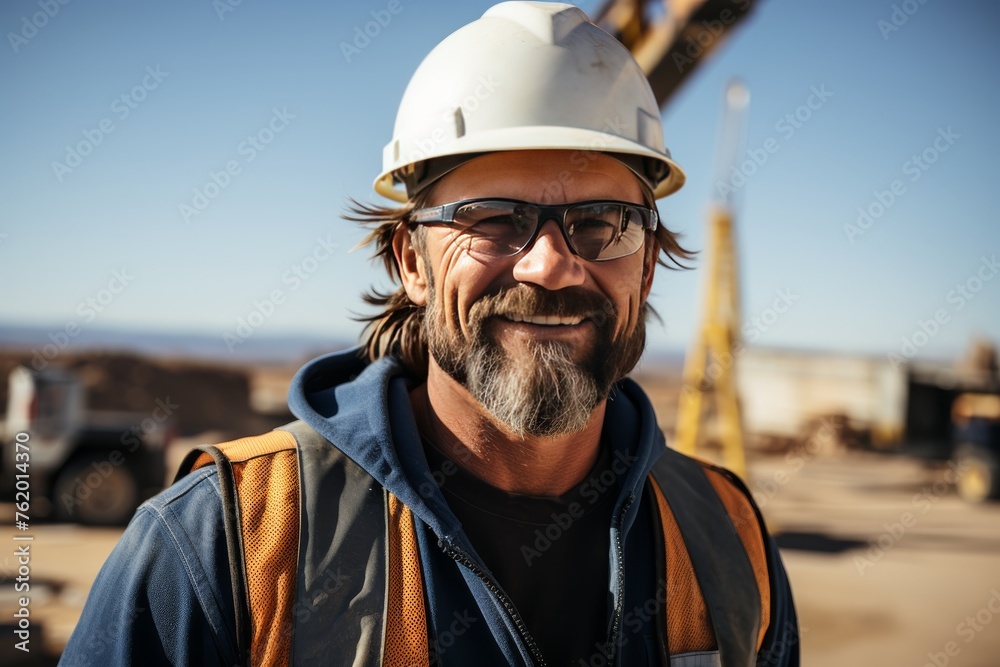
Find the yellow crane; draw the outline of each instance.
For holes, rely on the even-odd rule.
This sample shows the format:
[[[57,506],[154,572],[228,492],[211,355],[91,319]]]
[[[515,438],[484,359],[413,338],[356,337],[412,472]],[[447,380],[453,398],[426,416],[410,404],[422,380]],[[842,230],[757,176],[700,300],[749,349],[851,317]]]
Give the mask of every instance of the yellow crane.
[[[595,22],[614,36],[628,48],[647,76],[658,104],[663,108],[677,91],[725,40],[734,28],[744,22],[760,0],[607,0],[595,13]]]
[[[741,413],[735,378],[736,363],[743,348],[739,340],[740,322],[740,303],[738,281],[738,264],[733,232],[735,201],[733,188],[724,188],[724,194],[718,194],[710,209],[708,220],[708,242],[702,319],[694,340],[685,358],[683,382],[680,398],[675,447],[683,453],[694,455],[707,438],[704,415],[708,400],[714,400],[715,415],[718,420],[718,440],[722,445],[724,465],[743,478],[746,471]],[[743,146],[749,93],[741,82],[734,81],[727,85],[723,118],[720,132],[717,183],[726,182],[731,168],[736,165]]]

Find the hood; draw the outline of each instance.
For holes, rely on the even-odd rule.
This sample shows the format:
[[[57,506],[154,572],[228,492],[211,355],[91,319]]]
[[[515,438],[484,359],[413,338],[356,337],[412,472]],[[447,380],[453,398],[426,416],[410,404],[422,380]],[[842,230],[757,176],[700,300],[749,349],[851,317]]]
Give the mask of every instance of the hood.
[[[336,446],[405,504],[443,540],[450,543],[467,543],[459,522],[448,506],[433,477],[424,454],[408,395],[414,384],[399,360],[388,356],[369,364],[361,347],[316,358],[303,366],[292,381],[289,393],[289,406],[293,414],[304,421]],[[665,449],[665,442],[648,399],[638,385],[627,378],[617,385],[609,399],[603,435],[615,452],[631,462],[617,505],[631,504],[622,527],[626,533],[637,511],[638,503],[634,503],[650,470]]]

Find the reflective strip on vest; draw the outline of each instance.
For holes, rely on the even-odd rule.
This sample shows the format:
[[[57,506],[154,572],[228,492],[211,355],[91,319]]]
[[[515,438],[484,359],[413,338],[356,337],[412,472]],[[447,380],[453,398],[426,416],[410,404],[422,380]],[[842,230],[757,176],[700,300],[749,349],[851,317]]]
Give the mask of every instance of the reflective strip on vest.
[[[299,520],[299,484],[295,438],[290,432],[277,430],[260,436],[244,438],[215,446],[230,460],[238,500],[250,623],[250,662],[255,667],[289,664],[291,646],[292,604],[296,585],[298,528]],[[193,464],[192,470],[214,462],[210,453],[202,453]]]
[[[429,649],[421,565],[411,510],[390,493],[388,499],[388,529],[389,561],[388,585],[389,593],[386,614],[386,630],[383,663],[386,667],[421,667],[429,665]]]

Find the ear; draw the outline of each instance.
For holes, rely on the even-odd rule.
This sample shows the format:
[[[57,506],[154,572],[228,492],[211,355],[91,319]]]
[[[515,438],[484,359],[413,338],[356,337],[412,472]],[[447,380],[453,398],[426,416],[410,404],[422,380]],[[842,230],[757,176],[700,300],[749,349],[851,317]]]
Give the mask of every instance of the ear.
[[[395,231],[392,242],[392,248],[402,285],[409,299],[418,306],[426,306],[428,297],[428,283],[426,277],[426,268],[423,259],[413,246],[410,230],[401,226]]]

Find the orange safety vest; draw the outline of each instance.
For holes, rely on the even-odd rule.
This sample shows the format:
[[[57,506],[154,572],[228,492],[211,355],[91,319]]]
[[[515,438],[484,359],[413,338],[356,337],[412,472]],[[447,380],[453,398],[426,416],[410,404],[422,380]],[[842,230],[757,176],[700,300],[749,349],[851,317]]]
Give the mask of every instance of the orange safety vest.
[[[293,627],[309,615],[306,608],[295,609],[297,579],[303,566],[301,555],[300,457],[309,450],[326,450],[340,456],[336,464],[348,467],[369,494],[383,494],[385,510],[385,595],[382,628],[363,628],[356,638],[348,632],[347,641],[369,660],[363,664],[408,667],[430,664],[422,573],[412,511],[373,480],[365,487],[366,473],[300,420],[269,433],[194,450],[181,466],[177,479],[194,470],[214,463],[218,471],[223,501],[241,659],[253,667],[291,664]],[[654,495],[664,543],[668,606],[666,635],[669,655],[718,649],[728,664],[753,664],[769,626],[771,593],[762,519],[743,484],[728,471],[668,450],[649,475],[648,485]],[[378,610],[378,590],[372,607]]]

